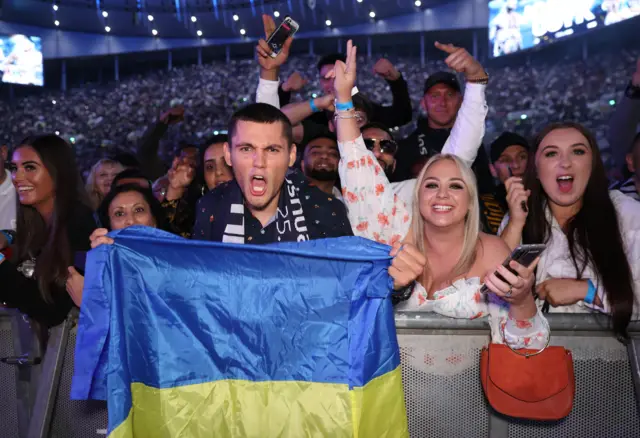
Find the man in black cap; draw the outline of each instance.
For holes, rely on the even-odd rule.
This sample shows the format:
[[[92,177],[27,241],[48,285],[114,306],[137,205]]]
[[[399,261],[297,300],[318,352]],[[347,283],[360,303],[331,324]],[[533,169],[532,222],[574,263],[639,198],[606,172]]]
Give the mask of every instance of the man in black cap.
[[[493,177],[499,180],[502,186],[507,179],[513,176],[520,177],[524,175],[528,160],[530,147],[526,139],[518,134],[511,132],[504,132],[491,144],[490,151],[490,160],[491,158],[490,170]]]
[[[524,174],[529,156],[529,144],[525,138],[513,132],[503,132],[490,146],[490,156],[491,162],[490,167],[491,175],[500,182],[493,192],[486,192],[479,195],[483,221],[483,229],[496,235],[504,216],[509,209],[507,198],[506,182],[509,178],[513,178],[513,183],[522,185],[522,178]]]
[[[481,146],[487,109],[485,92],[488,76],[480,63],[465,50],[449,44],[445,45],[436,42],[436,47],[449,54],[446,63],[456,71],[460,62],[465,62],[464,74],[466,82],[464,100],[461,91],[461,86],[455,74],[442,71],[430,75],[425,82],[424,95],[421,101],[421,106],[426,114],[426,118],[420,118],[417,123],[417,128],[408,138],[401,142],[396,158],[397,164],[396,170],[391,177],[392,181],[401,181],[416,177],[423,166],[430,157],[441,152],[455,125],[460,124],[461,128],[456,130],[455,149],[477,150],[478,154],[472,166],[477,178],[480,192],[491,192],[493,188],[488,159],[484,150]]]

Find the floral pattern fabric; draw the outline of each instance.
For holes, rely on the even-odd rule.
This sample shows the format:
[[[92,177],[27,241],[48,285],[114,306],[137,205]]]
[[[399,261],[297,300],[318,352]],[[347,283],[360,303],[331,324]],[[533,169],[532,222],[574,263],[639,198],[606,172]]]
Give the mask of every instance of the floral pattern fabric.
[[[526,348],[531,349],[542,349],[546,345],[549,334],[547,327],[543,320],[544,316],[539,311],[534,317],[526,320],[517,320],[509,316],[507,303],[491,293],[485,294],[480,292],[481,285],[479,277],[475,277],[467,279],[459,279],[450,286],[434,293],[433,299],[428,299],[427,291],[420,283],[416,284],[413,293],[408,300],[397,305],[395,310],[423,312],[433,312],[447,317],[463,319],[474,319],[488,316],[491,329],[492,343],[504,343],[505,340],[514,349]],[[504,340],[500,330],[504,328]]]

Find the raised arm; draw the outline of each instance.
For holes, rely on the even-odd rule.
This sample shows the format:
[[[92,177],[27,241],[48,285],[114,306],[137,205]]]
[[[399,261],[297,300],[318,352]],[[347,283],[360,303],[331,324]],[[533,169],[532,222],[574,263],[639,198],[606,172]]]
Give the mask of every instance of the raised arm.
[[[277,29],[273,18],[269,15],[263,14],[262,18],[265,34],[265,39],[261,39],[256,47],[256,51],[258,62],[261,68],[258,88],[256,92],[256,102],[261,103],[267,103],[280,109],[280,101],[278,93],[279,83],[279,72],[280,66],[286,62],[292,42],[292,37],[289,37],[285,42],[280,52],[275,58],[271,57],[272,50],[266,42],[270,35]]]
[[[505,181],[505,185],[507,192],[507,201],[509,208],[509,213],[503,219],[503,221],[498,231],[498,235],[502,238],[510,249],[513,250],[521,243],[523,230],[528,216],[528,209],[523,209],[523,203],[526,207],[530,193],[530,189],[526,191],[521,177],[510,177]]]
[[[138,159],[140,163],[141,169],[145,176],[153,180],[159,178],[165,174],[166,168],[160,157],[158,152],[161,139],[166,133],[170,125],[179,123],[184,120],[185,108],[180,105],[168,110],[162,114],[157,122],[149,127],[143,136],[136,153]]]
[[[608,134],[608,139],[617,166],[622,166],[625,162],[625,156],[628,152],[630,148],[640,122],[640,58],[638,58],[635,72],[632,76],[631,80],[625,91],[625,94],[616,106],[616,108],[610,119]]]
[[[308,83],[308,79],[304,78],[300,73],[296,71],[290,75],[288,79],[280,86],[278,92],[281,105],[285,105],[289,104],[291,100],[291,96],[292,92],[297,92],[303,89]]]
[[[382,243],[391,244],[401,240],[408,232],[410,221],[410,215],[405,205],[393,191],[389,182],[373,154],[366,149],[360,131],[351,99],[351,90],[355,83],[356,73],[356,49],[349,40],[346,64],[338,61],[334,70],[334,93],[336,97],[336,128],[341,157],[339,168],[344,197],[348,210],[349,218],[355,235],[375,240]]]
[[[470,166],[475,162],[485,131],[485,121],[488,110],[485,96],[486,84],[488,76],[481,64],[469,54],[466,49],[447,44],[442,44],[436,41],[435,46],[449,55],[444,62],[452,69],[465,75],[466,83],[463,101],[450,134],[441,152],[458,156]]]
[[[374,109],[373,120],[377,122],[383,123],[388,126],[401,126],[411,122],[412,118],[412,108],[408,85],[401,74],[389,60],[382,58],[376,62],[373,69],[375,74],[383,78],[389,86],[392,94],[392,105],[386,107],[378,104],[374,104]]]
[[[282,111],[289,119],[293,126],[297,125],[316,112],[325,111],[334,112],[334,105],[335,97],[331,94],[330,94],[307,101],[297,102],[289,104],[283,107]]]

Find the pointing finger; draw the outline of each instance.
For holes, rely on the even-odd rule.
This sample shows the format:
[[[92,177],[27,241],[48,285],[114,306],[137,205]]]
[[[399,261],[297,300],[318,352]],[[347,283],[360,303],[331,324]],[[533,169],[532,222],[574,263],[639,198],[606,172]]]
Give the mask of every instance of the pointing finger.
[[[435,43],[435,47],[447,53],[452,54],[458,49],[453,45],[451,44],[441,44],[440,42],[436,41]]]

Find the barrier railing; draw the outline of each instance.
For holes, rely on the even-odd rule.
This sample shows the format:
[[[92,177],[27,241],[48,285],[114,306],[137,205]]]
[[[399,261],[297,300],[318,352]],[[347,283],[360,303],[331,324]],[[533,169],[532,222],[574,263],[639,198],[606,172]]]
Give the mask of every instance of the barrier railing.
[[[565,419],[550,423],[516,420],[496,414],[485,401],[479,378],[479,359],[481,348],[489,342],[487,320],[457,320],[430,314],[407,313],[396,315],[410,433],[413,438],[465,437],[518,438],[533,437],[628,438],[640,436],[640,323],[632,323],[629,329],[632,340],[626,348],[613,337],[608,327],[609,320],[606,316],[586,314],[550,314],[548,318],[552,332],[552,343],[572,350],[576,380],[576,394],[573,412]],[[76,332],[75,317],[70,317],[65,323],[51,330],[47,352],[43,361],[41,379],[27,434],[5,435],[5,415],[0,436],[27,436],[31,438],[58,437],[72,438],[105,436],[107,416],[105,403],[69,400]],[[2,333],[6,323],[0,317],[0,353],[6,341]],[[4,376],[0,367],[0,380]],[[4,386],[1,399],[5,398]]]
[[[27,319],[18,312],[0,307],[0,420],[0,438],[23,438],[30,421],[31,409],[35,394],[35,388],[37,384],[41,358],[40,344]]]
[[[629,329],[632,339],[627,348],[616,340],[608,327],[609,320],[606,316],[589,314],[550,314],[548,318],[552,332],[551,345],[561,345],[572,351],[576,383],[574,408],[568,417],[558,422],[539,422],[519,420],[505,417],[492,410],[485,400],[479,377],[479,360],[482,347],[489,343],[487,320],[457,320],[432,314],[422,314],[406,312],[396,316],[410,431],[413,438],[457,437],[526,438],[533,437],[628,438],[640,436],[640,367],[640,323],[632,323]]]

